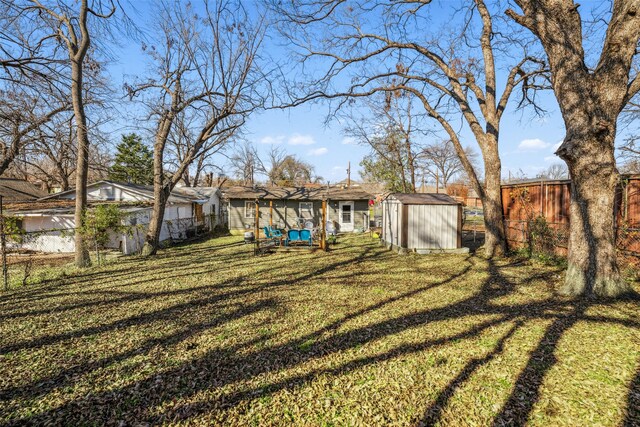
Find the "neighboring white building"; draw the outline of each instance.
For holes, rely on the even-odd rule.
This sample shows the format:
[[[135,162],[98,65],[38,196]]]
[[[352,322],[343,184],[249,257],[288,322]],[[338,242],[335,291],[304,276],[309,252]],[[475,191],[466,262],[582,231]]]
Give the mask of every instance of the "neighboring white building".
[[[27,236],[33,235],[33,238],[27,238],[17,245],[24,249],[45,252],[73,252],[75,248],[72,230],[75,226],[74,215],[75,189],[43,197],[32,203],[18,203],[7,206],[7,214],[18,218],[20,226]],[[116,203],[125,214],[125,225],[131,225],[130,232],[122,234],[114,233],[107,247],[120,250],[125,254],[137,253],[141,248],[151,215],[153,200],[153,187],[115,182],[103,180],[87,186],[87,200],[89,205],[104,203]],[[212,187],[181,187],[173,190],[167,202],[160,237],[160,241],[173,240],[182,240],[198,230],[211,229],[219,223],[221,203],[219,189]]]

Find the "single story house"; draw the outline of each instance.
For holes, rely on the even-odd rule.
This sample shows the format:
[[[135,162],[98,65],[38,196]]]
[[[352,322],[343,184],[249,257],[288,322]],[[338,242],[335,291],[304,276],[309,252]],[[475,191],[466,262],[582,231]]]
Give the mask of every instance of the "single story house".
[[[49,195],[28,203],[16,203],[7,205],[5,214],[15,217],[18,225],[27,237],[32,234],[33,238],[24,238],[19,244],[21,249],[45,252],[74,252],[75,246],[72,231],[75,227],[74,215],[75,207],[75,189]],[[151,218],[153,202],[153,187],[102,180],[87,186],[87,200],[89,207],[101,204],[117,204],[124,215],[124,225],[132,226],[129,233],[119,234],[114,232],[107,247],[120,250],[125,254],[136,253],[141,249],[146,231]],[[189,233],[201,228],[210,229],[219,223],[221,205],[219,189],[212,187],[197,187],[193,188],[177,187],[172,192],[167,202],[160,237],[161,241],[172,239],[179,240],[186,238]]]
[[[276,227],[283,229],[300,227],[300,225],[310,221],[316,226],[320,226],[322,219],[322,201],[327,199],[327,221],[333,221],[338,232],[352,232],[358,230],[368,230],[370,223],[370,201],[375,197],[361,188],[347,188],[340,186],[284,187],[251,187],[237,186],[223,189],[223,197],[227,204],[228,227],[231,232],[239,232],[253,229],[255,225],[255,200],[259,202],[259,224],[261,228],[272,223]]]
[[[400,193],[391,193],[382,202],[383,219],[382,232],[382,240],[389,248],[396,249],[400,252],[414,251],[419,253],[442,252],[457,252],[463,250],[461,243],[462,229],[462,204],[449,195],[440,193],[416,193],[412,194]]]

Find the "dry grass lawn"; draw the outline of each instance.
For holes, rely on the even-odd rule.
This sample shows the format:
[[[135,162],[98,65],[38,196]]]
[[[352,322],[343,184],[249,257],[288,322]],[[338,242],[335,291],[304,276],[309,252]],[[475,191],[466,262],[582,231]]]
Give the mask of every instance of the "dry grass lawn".
[[[181,424],[190,425],[456,425],[531,425],[535,426],[640,425],[640,302],[633,298],[612,302],[577,302],[556,297],[551,291],[562,275],[558,268],[510,259],[492,262],[472,255],[397,256],[362,235],[343,239],[331,253],[281,253],[256,257],[233,236],[165,250],[155,259],[124,258],[116,263],[0,293],[0,424],[111,425]]]

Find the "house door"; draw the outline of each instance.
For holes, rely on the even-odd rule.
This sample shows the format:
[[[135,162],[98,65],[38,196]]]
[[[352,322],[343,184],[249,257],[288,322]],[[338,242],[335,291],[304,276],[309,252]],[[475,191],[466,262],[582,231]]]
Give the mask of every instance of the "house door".
[[[339,224],[341,232],[352,232],[354,229],[354,201],[349,201],[347,202],[339,202]]]

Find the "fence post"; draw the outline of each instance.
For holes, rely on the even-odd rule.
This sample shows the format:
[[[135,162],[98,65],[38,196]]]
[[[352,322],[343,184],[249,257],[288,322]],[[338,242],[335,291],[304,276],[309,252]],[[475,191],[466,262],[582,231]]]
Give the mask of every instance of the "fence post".
[[[5,291],[8,290],[8,273],[7,269],[6,248],[5,224],[5,220],[3,210],[3,197],[4,196],[0,195],[0,236],[1,246],[2,264],[2,268],[4,288]]]

